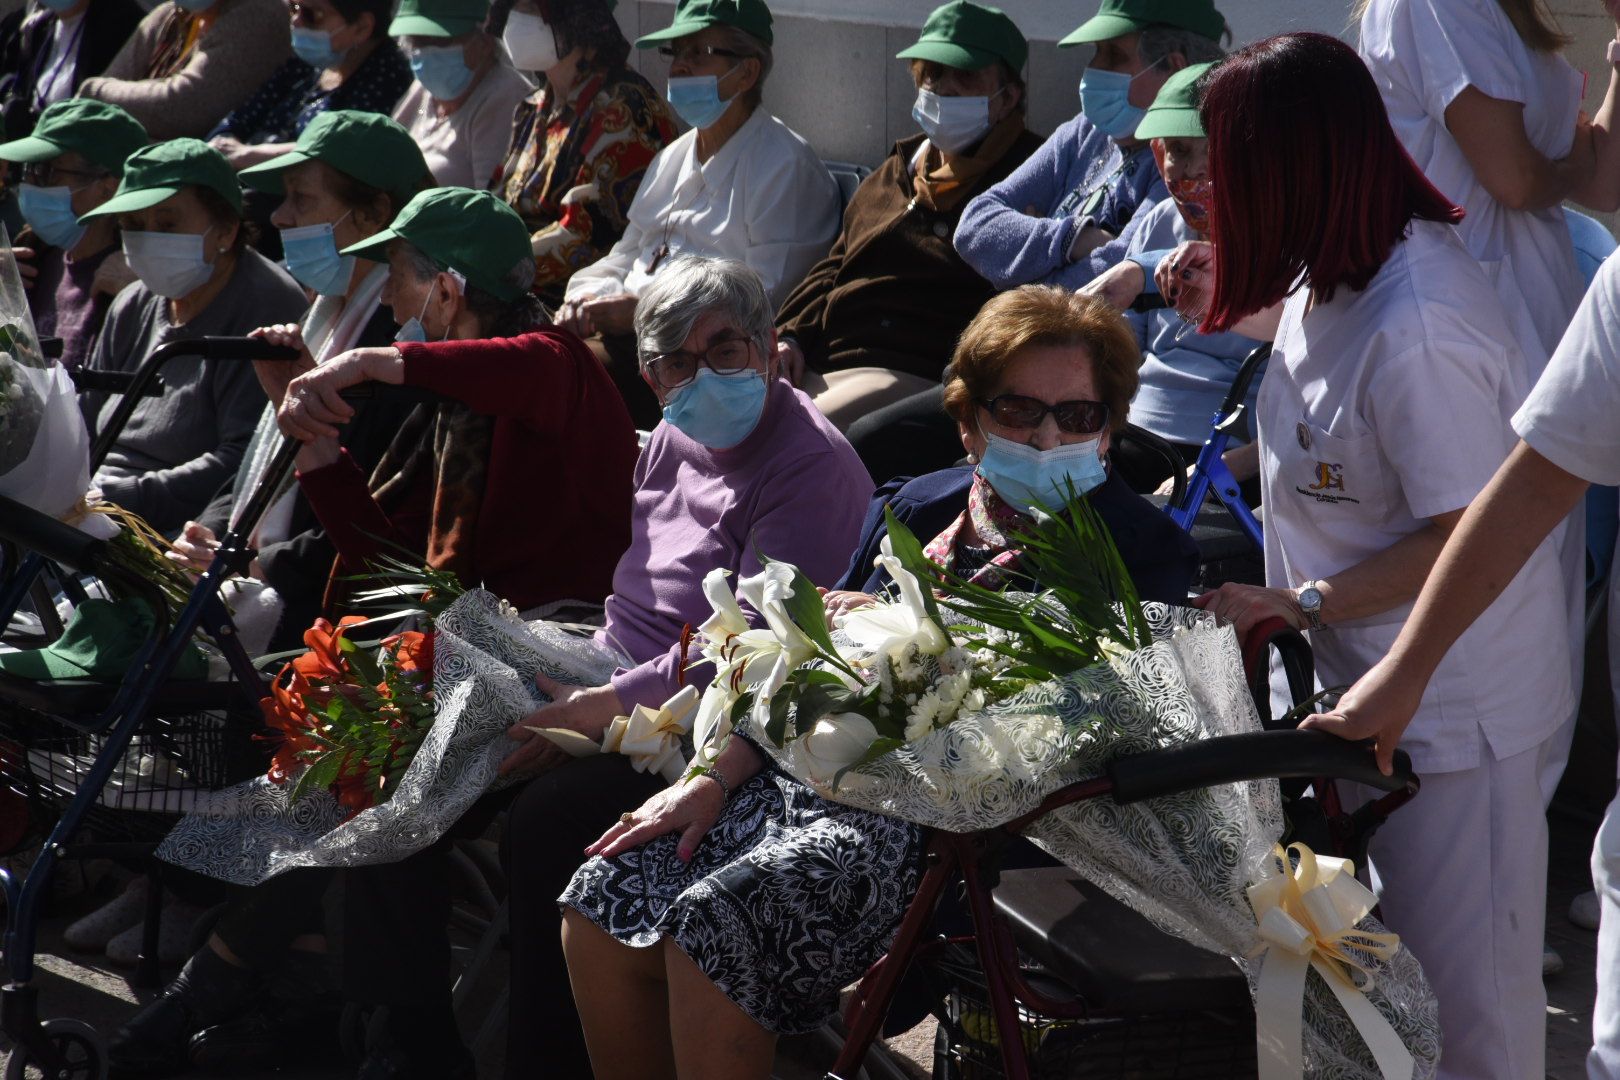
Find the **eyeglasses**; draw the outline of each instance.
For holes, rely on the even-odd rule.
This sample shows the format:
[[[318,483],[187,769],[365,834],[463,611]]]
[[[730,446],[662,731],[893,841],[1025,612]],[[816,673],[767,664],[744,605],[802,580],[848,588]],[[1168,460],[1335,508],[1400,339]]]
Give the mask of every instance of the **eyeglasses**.
[[[70,177],[86,181],[93,181],[108,174],[100,171],[70,169],[48,162],[26,164],[22,170],[22,177],[25,182],[38,187],[74,186],[66,182]]]
[[[1040,426],[1047,414],[1052,415],[1061,431],[1072,434],[1094,434],[1103,430],[1109,419],[1109,408],[1105,403],[1087,400],[1068,400],[1049,405],[1037,398],[1016,394],[1003,394],[991,399],[981,400],[977,403],[988,411],[997,424],[1007,428],[1028,430]]]
[[[680,63],[684,65],[693,65],[708,57],[718,56],[734,60],[740,59],[742,55],[732,50],[710,45],[686,45],[681,47],[667,46],[660,46],[657,51],[669,63]]]
[[[289,0],[288,9],[292,20],[307,28],[313,28],[319,26],[324,20],[328,12],[307,3],[301,3],[297,0]]]
[[[750,369],[752,338],[733,336],[711,341],[708,349],[698,354],[682,350],[659,355],[646,362],[644,367],[658,386],[666,390],[679,389],[694,380],[701,365],[722,376],[736,375]]]

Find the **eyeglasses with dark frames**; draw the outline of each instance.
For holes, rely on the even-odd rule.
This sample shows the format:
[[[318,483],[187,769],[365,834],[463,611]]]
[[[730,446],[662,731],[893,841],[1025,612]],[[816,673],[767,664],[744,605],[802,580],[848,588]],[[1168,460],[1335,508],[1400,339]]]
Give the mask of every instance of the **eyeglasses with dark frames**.
[[[1025,430],[1039,427],[1048,413],[1052,415],[1061,431],[1072,434],[1095,434],[1101,432],[1108,424],[1109,408],[1104,402],[1075,399],[1049,404],[1037,398],[1018,394],[1003,394],[989,399],[982,399],[977,403],[988,411],[997,424],[1007,428]]]
[[[678,47],[666,45],[657,49],[658,54],[666,61],[672,64],[678,62],[689,65],[699,62],[702,58],[717,56],[733,60],[742,59],[741,54],[721,47],[710,45],[687,45]]]
[[[107,175],[106,171],[73,169],[49,162],[26,164],[22,170],[22,177],[25,182],[38,187],[75,186],[71,181],[92,182]]]
[[[753,339],[740,335],[722,337],[712,340],[707,349],[699,353],[679,350],[659,355],[646,362],[644,367],[658,386],[666,390],[679,389],[693,381],[700,367],[706,367],[720,376],[735,376],[751,369],[751,348]]]

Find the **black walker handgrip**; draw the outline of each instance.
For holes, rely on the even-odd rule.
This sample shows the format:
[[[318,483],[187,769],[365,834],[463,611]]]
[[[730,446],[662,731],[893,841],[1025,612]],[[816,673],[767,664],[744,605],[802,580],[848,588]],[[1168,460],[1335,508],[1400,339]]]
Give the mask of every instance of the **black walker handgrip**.
[[[1246,401],[1251,383],[1259,370],[1269,358],[1272,352],[1272,344],[1267,342],[1254,349],[1244,360],[1228,391],[1220,410],[1222,416],[1228,416]]]
[[[1114,802],[1122,804],[1229,783],[1266,778],[1305,778],[1326,777],[1359,783],[1382,791],[1415,790],[1417,781],[1406,753],[1396,750],[1393,775],[1386,776],[1378,770],[1372,748],[1321,731],[1289,730],[1247,733],[1217,737],[1164,750],[1151,751],[1118,760],[1108,769]]]
[[[16,501],[0,496],[0,537],[60,565],[83,572],[94,572],[99,568],[101,554],[105,546],[103,541]]]
[[[299,359],[300,352],[290,347],[271,344],[263,339],[243,336],[205,336],[197,340],[195,352],[209,360],[288,361]]]

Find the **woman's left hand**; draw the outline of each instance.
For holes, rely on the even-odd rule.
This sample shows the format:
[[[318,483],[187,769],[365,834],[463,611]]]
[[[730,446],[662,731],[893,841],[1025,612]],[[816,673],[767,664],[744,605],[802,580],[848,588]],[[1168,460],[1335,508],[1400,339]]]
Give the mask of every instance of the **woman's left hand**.
[[[1192,600],[1192,605],[1216,615],[1224,621],[1235,624],[1240,640],[1256,625],[1272,617],[1280,617],[1296,630],[1306,629],[1308,623],[1292,590],[1229,582]]]
[[[719,817],[724,807],[724,790],[718,782],[706,777],[700,776],[658,792],[635,811],[623,817],[584,851],[587,856],[611,857],[663,835],[680,832],[676,855],[684,862],[690,861],[703,837]]]
[[[1190,320],[1201,321],[1207,311],[1213,292],[1214,247],[1209,242],[1191,241],[1182,244],[1161,261],[1155,272],[1155,278],[1161,295],[1179,313]]]
[[[529,714],[508,729],[507,737],[520,743],[502,761],[498,770],[500,775],[526,771],[552,756],[545,752],[555,748],[548,739],[531,729],[537,727],[560,728],[576,732],[594,741],[600,741],[605,730],[614,718],[626,712],[612,684],[591,687],[575,686],[560,683],[537,671],[534,682],[552,701]]]

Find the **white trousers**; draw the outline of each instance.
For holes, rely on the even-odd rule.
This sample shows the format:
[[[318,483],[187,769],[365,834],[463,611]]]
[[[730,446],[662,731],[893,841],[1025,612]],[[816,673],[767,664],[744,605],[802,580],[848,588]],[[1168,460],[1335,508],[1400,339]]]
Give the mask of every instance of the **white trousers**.
[[[1546,1000],[1541,971],[1547,880],[1547,830],[1540,783],[1546,757],[1557,752],[1551,741],[1498,762],[1481,742],[1482,764],[1470,770],[1422,775],[1421,794],[1394,814],[1373,838],[1369,854],[1379,883],[1382,918],[1420,961],[1439,1002],[1442,1034],[1439,1080],[1538,1080],[1545,1074]],[[1378,793],[1353,787],[1354,798],[1366,799]]]
[[[1600,903],[1600,921],[1596,965],[1597,987],[1592,1026],[1594,1044],[1587,1058],[1588,1080],[1620,1080],[1620,794],[1609,805],[1595,841],[1591,861],[1593,881]]]

